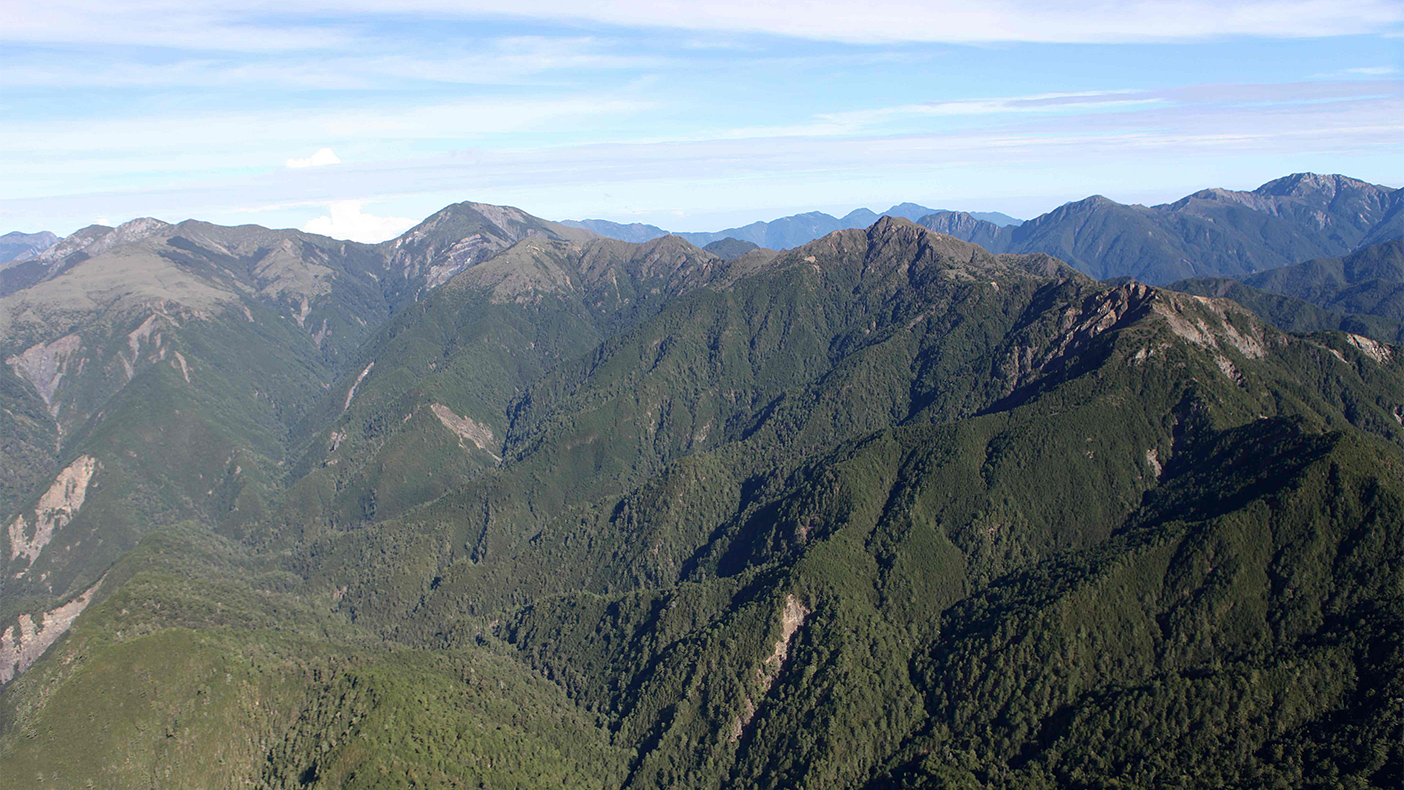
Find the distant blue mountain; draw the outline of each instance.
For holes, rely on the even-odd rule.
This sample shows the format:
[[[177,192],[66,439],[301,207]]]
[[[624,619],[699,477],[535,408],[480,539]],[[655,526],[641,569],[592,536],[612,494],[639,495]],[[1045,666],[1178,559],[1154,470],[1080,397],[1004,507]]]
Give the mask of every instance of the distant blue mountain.
[[[785,249],[798,246],[837,230],[868,227],[882,216],[894,216],[916,221],[929,215],[949,212],[904,201],[879,214],[867,208],[859,208],[839,218],[823,212],[809,212],[712,232],[679,232],[675,234],[700,247],[730,238],[772,249]],[[624,224],[598,219],[586,219],[561,222],[568,226],[590,230],[601,235],[626,241],[641,242],[667,235],[667,231],[652,225],[638,223]],[[1018,225],[1023,221],[998,212],[975,212],[968,215],[1000,227]]]
[[[600,219],[588,219],[584,220],[567,220],[560,223],[567,226],[591,231],[605,237],[636,243],[641,243],[668,235],[668,231],[649,224],[637,223],[624,224]]]
[[[50,232],[44,231],[37,233],[10,232],[0,236],[0,265],[14,261],[27,259],[53,246],[60,238]]]
[[[1099,195],[1066,204],[1012,228],[980,221],[977,215],[946,212],[919,218],[918,225],[980,245],[995,253],[1047,253],[1098,279],[1128,276],[1157,285],[1184,279],[1225,276],[1239,278],[1313,259],[1332,258],[1404,235],[1404,191],[1334,174],[1298,173],[1271,181],[1250,192],[1206,188],[1174,202],[1155,206],[1124,205]]]

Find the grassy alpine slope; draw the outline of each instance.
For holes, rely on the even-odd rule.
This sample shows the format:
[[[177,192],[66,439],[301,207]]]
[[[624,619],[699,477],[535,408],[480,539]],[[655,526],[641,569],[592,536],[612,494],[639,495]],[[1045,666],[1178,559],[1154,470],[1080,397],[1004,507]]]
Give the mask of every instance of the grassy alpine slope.
[[[197,522],[159,529],[110,567],[98,599],[56,647],[0,696],[0,773],[40,786],[504,787],[718,787],[1391,786],[1401,779],[1404,559],[1404,363],[1395,347],[1338,332],[1288,336],[1235,304],[1126,283],[1097,284],[1047,256],[997,255],[896,219],[783,252],[723,261],[673,239],[642,245],[530,239],[464,271],[385,325],[289,433],[290,484],[259,517],[219,537]]]

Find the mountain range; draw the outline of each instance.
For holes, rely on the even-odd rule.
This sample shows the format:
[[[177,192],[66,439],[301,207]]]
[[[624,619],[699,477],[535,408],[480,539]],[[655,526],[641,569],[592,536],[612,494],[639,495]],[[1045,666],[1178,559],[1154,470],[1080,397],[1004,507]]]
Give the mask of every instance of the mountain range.
[[[1251,309],[1280,328],[1294,332],[1338,329],[1393,343],[1404,343],[1404,240],[1395,239],[1366,247],[1348,256],[1313,260],[1252,275],[1241,281],[1225,278],[1195,278],[1172,284],[1173,289],[1208,296],[1227,297]]]
[[[1372,244],[1404,236],[1404,191],[1343,176],[1300,173],[1277,179],[1249,192],[1206,188],[1171,203],[1156,206],[1124,205],[1098,195],[1072,202],[1024,223],[1006,215],[934,210],[910,203],[897,204],[880,215],[863,208],[839,218],[815,211],[712,233],[677,233],[700,247],[729,236],[775,250],[796,247],[839,229],[866,227],[882,216],[898,216],[996,252],[1049,253],[1097,279],[1129,275],[1147,283],[1161,285],[1193,277],[1242,277],[1315,258],[1338,257]],[[666,234],[652,225],[621,225],[602,220],[564,223],[627,241],[643,241]]]
[[[1375,185],[1344,176],[1299,173],[1269,182],[1250,192],[1204,189],[1172,203],[1155,206],[1123,205],[1097,195],[1069,204],[1015,227],[1000,227],[952,213],[919,219],[923,226],[982,244],[994,252],[1046,252],[1099,279],[1128,275],[1147,283],[1162,284],[1193,277],[1242,277],[1315,258],[1342,256],[1365,246],[1404,235],[1404,190]]]
[[[893,215],[776,251],[738,237],[709,251],[673,234],[631,243],[484,203],[455,203],[394,240],[367,246],[289,230],[146,221],[83,229],[30,259],[0,298],[0,510],[9,552],[0,588],[0,775],[20,786],[788,788],[1395,786],[1404,778],[1404,356],[1387,334],[1398,316],[1401,242],[1385,238],[1392,192],[1340,177],[1315,177],[1173,207],[1121,207],[1151,227],[1259,227],[1262,250],[1319,249],[1245,282],[1196,279],[1165,288],[1139,283],[1129,240],[1103,282],[1049,252],[999,252]],[[1093,251],[1091,236],[1054,234],[1051,219],[1033,237]],[[1088,234],[1126,213],[1095,203]],[[950,228],[983,233],[975,217],[939,214]]]
[[[840,218],[821,212],[809,212],[712,232],[678,232],[674,234],[700,247],[730,238],[773,249],[786,249],[803,244],[837,230],[868,227],[883,216],[900,217],[915,221],[927,215],[953,213],[907,202],[895,205],[880,214],[866,208],[856,209]],[[585,229],[604,236],[632,242],[642,242],[669,235],[669,231],[651,225],[639,223],[622,224],[600,219],[564,221],[567,226]],[[969,216],[998,227],[1019,225],[1022,221],[998,212],[975,212]]]

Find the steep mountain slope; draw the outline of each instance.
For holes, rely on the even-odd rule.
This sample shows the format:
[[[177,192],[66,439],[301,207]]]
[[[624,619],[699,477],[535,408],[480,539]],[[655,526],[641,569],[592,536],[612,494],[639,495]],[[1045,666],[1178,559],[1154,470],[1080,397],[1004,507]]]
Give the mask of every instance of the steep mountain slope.
[[[907,671],[966,643],[939,641],[945,622],[1023,572],[1049,572],[1084,552],[1124,552],[1150,531],[1165,557],[1187,553],[1213,525],[1163,532],[1164,520],[1195,517],[1190,507],[1157,509],[1144,493],[1175,481],[1208,500],[1207,513],[1236,512],[1273,495],[1251,479],[1233,483],[1235,469],[1311,456],[1293,444],[1317,435],[1344,458],[1364,456],[1352,472],[1368,482],[1375,462],[1398,468],[1400,365],[1388,352],[1281,337],[1231,306],[1130,286],[1094,286],[1043,260],[999,260],[890,222],[795,251],[721,293],[704,288],[605,346],[577,368],[558,368],[522,399],[497,477],[378,528],[326,535],[308,550],[312,579],[346,591],[340,605],[359,623],[381,623],[394,638],[424,644],[504,637],[590,709],[610,713],[626,743],[643,743],[627,786],[856,786],[917,772],[930,745],[958,740],[983,778],[1001,761],[1023,754],[1026,773],[1062,770],[1041,735],[978,735],[997,719],[995,707],[956,716],[944,711],[965,677],[943,663],[920,682]],[[1399,556],[1399,536],[1387,530],[1398,492],[1369,518],[1385,556]],[[1066,684],[1018,732],[1036,732],[1082,693]],[[1396,600],[1398,591],[1369,552],[1358,555],[1380,585],[1360,593],[1365,600]],[[1301,705],[1304,722],[1351,703],[1348,686]],[[1389,449],[1319,431],[1356,431],[1352,421],[1391,440]],[[1123,636],[1113,607],[1106,625],[1129,652],[1140,650],[1134,632]],[[1221,626],[1227,640],[1242,640],[1260,626],[1234,621]],[[1008,689],[1045,664],[1030,659],[1009,670]],[[1316,391],[1295,379],[1357,381]],[[1244,762],[1218,759],[1224,777],[1242,776]],[[805,305],[808,322],[797,322],[781,298]],[[1333,528],[1340,541],[1359,528],[1349,519]],[[1145,668],[1126,675],[1131,685],[1158,677]],[[1167,633],[1165,651],[1198,632]],[[1393,665],[1366,664],[1360,669],[1385,677]],[[386,557],[370,574],[357,557]],[[1203,757],[1188,742],[1181,758]]]
[[[240,525],[246,546],[197,526],[164,528],[114,565],[69,638],[0,695],[0,771],[65,785],[144,786],[154,777],[282,787],[473,786],[719,787],[1388,786],[1400,779],[1404,634],[1404,358],[1398,348],[1346,333],[1287,336],[1233,303],[1128,283],[1098,283],[1046,255],[998,255],[896,218],[773,255],[757,251],[727,262],[672,237],[647,244],[527,237],[463,271],[390,320],[303,419],[296,482],[269,517]],[[99,722],[80,752],[70,721]]]
[[[369,336],[397,310],[455,273],[525,238],[594,238],[508,208],[459,203],[440,212],[396,241],[374,247],[293,231],[139,219],[116,228],[87,227],[27,262],[29,282],[0,299],[0,399],[5,455],[0,460],[0,515],[6,527],[7,571],[0,580],[0,632],[10,634],[0,662],[0,683],[23,668],[66,629],[111,564],[151,529],[189,520],[237,535],[267,518],[266,507],[286,484],[284,464],[303,453],[302,426]]]
[[[388,262],[388,270],[399,287],[386,287],[392,300],[398,302],[415,299],[448,280],[461,271],[492,256],[525,238],[543,238],[558,241],[582,242],[594,236],[590,231],[569,227],[537,218],[517,208],[467,202],[447,206],[397,238],[377,246]]]
[[[1345,254],[1372,240],[1379,241],[1404,203],[1404,191],[1379,186],[1343,176],[1302,173],[1275,180],[1249,192],[1207,188],[1172,203],[1152,207],[1119,204],[1099,195],[1068,204],[1016,227],[1000,227],[955,215],[940,215],[920,221],[925,227],[982,244],[995,252],[1048,253],[1099,279],[1130,276],[1147,283],[1161,284],[1187,278],[1222,276],[1239,277],[1311,259]]]
[[[1384,218],[1375,225],[1358,246],[1362,248],[1388,241],[1394,239],[1404,238],[1404,200],[1396,199]]]
[[[597,788],[621,782],[627,758],[593,716],[580,712],[557,688],[499,650],[416,652],[392,649],[326,611],[325,603],[291,593],[289,575],[269,568],[245,548],[198,528],[177,527],[154,533],[109,572],[110,596],[92,608],[56,650],[60,655],[23,676],[0,697],[0,728],[8,734],[0,766],[9,787],[24,787],[34,780],[51,787],[227,786],[372,788],[411,782],[436,787],[534,787]]]
[[[1315,226],[1339,247],[1349,250],[1361,246],[1372,232],[1399,207],[1401,196],[1399,190],[1382,187],[1344,176],[1297,173],[1268,182],[1252,192],[1236,192],[1228,190],[1208,190],[1181,201],[1188,209],[1196,198],[1211,206],[1217,202],[1238,203],[1274,216],[1290,219],[1304,227]],[[1213,217],[1215,210],[1196,206],[1189,210]]]
[[[887,387],[839,395],[862,380],[872,387],[874,366],[892,347],[868,349],[861,379],[829,378],[823,391],[844,404],[829,414],[810,400],[782,418],[795,438],[765,427],[735,448],[676,462],[658,481],[565,514],[527,540],[492,534],[474,565],[438,566],[434,588],[412,591],[401,611],[383,593],[397,589],[389,579],[357,580],[347,592],[357,619],[393,621],[397,635],[443,634],[446,614],[461,613],[464,638],[485,629],[511,641],[593,710],[615,710],[621,731],[649,746],[634,766],[629,786],[861,786],[952,739],[974,755],[968,767],[989,782],[997,765],[1020,755],[1032,773],[1049,768],[1055,742],[1039,743],[1081,691],[1068,684],[992,743],[971,739],[1001,719],[999,706],[971,702],[965,714],[953,715],[946,700],[986,700],[958,686],[990,674],[941,668],[918,680],[908,668],[954,646],[938,641],[949,606],[1020,572],[1052,573],[1085,550],[1117,552],[1122,532],[1195,514],[1187,506],[1154,510],[1143,494],[1195,469],[1187,489],[1206,494],[1211,512],[1236,512],[1268,494],[1255,479],[1209,487],[1237,470],[1303,455],[1287,438],[1320,431],[1289,420],[1222,434],[1216,424],[1255,426],[1264,411],[1309,412],[1317,425],[1346,428],[1358,395],[1313,394],[1295,382],[1293,370],[1350,376],[1363,364],[1361,388],[1387,400],[1360,423],[1383,432],[1397,445],[1359,462],[1354,471],[1368,491],[1373,462],[1398,470],[1399,365],[1386,354],[1387,372],[1346,343],[1335,350],[1277,336],[1231,308],[1129,286],[1105,292],[1073,280],[1041,320],[1024,325],[987,367],[985,397],[1014,408],[974,407],[982,415],[944,428],[900,418],[914,425],[831,454],[813,422],[834,431],[833,413],[892,421]],[[607,418],[577,425],[553,445],[562,450],[617,424],[629,449],[640,421],[612,409]],[[1367,518],[1383,556],[1399,557],[1397,483],[1390,502]],[[1107,639],[1123,640],[1121,649],[1160,664],[1120,624],[1116,593],[1088,594],[1105,603]],[[408,532],[451,545],[459,536],[432,527],[466,508],[458,501],[422,513]],[[1205,538],[1198,529],[1156,535],[1163,556],[1183,555]],[[1375,565],[1364,600],[1398,602],[1397,579]],[[1019,690],[1047,661],[1031,657],[993,675]],[[1301,705],[1306,720],[1348,702],[1351,691],[1334,680],[1334,696]],[[403,534],[377,538],[371,545],[405,559],[415,553]],[[652,460],[648,452],[599,472],[606,481]],[[491,534],[513,515],[502,497],[493,499]],[[1386,678],[1395,664],[1369,664],[1372,649],[1360,644],[1362,668]],[[1158,740],[1144,731],[1125,748],[1144,756]],[[1078,641],[1054,614],[1045,638]],[[683,412],[683,435],[700,409],[673,401],[667,413]],[[1165,635],[1165,650],[1203,634],[1189,629]],[[1266,627],[1235,622],[1222,626],[1227,641],[1245,638],[1238,630]],[[1102,673],[1088,667],[1088,689],[1107,689]],[[1352,542],[1352,521],[1337,526],[1332,540]],[[1157,677],[1147,668],[1127,675],[1129,686]],[[584,577],[533,574],[536,568],[567,569]],[[497,606],[519,613],[493,628]],[[1229,777],[1245,764],[1215,758]],[[1079,647],[1094,662],[1100,651],[1094,640]],[[948,402],[926,412],[958,417]],[[1159,593],[1171,608],[1179,593],[1172,588]],[[590,477],[577,463],[565,479]],[[1377,559],[1371,549],[1356,555],[1367,566]],[[1220,687],[1205,683],[1202,692],[1212,701]],[[1188,749],[1181,760],[1210,756]],[[598,450],[580,460],[598,466]],[[1250,463],[1234,453],[1261,453]]]
[[[32,260],[44,268],[40,281],[0,299],[0,334],[7,454],[1,461],[7,552],[0,599],[7,653],[0,662],[0,681],[28,665],[89,602],[106,569],[153,527],[189,520],[226,528],[261,517],[271,495],[279,488],[287,435],[331,380],[341,355],[360,346],[369,325],[389,312],[374,275],[382,260],[371,249],[290,231],[139,220],[116,229],[89,228]]]
[[[609,337],[654,315],[669,299],[763,265],[770,255],[759,252],[728,262],[670,235],[641,245],[596,238],[583,243],[529,239],[462,273],[399,316],[368,346],[355,371],[348,371],[307,427],[318,430],[296,470],[304,475],[290,492],[282,520],[299,531],[383,520],[455,488],[499,464],[513,399],[553,367],[587,353]]]
[[[973,243],[993,252],[1006,252],[1011,245],[1012,226],[1002,226],[982,220],[971,214],[964,212],[938,212],[920,217],[914,220],[918,224],[931,230]]]

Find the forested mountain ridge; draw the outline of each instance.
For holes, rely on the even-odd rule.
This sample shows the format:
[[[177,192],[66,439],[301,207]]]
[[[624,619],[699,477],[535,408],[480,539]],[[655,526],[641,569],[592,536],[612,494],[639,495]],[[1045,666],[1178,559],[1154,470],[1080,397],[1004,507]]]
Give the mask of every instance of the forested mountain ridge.
[[[519,216],[472,228],[491,213],[472,206],[463,231],[443,217],[386,267],[406,284],[373,292],[396,305],[356,349],[327,361],[311,398],[271,422],[260,506],[237,518],[171,517],[105,566],[69,636],[0,693],[0,772],[61,787],[205,784],[283,787],[959,787],[1315,785],[1388,786],[1399,778],[1404,602],[1404,362],[1397,347],[1341,331],[1289,336],[1234,303],[1124,282],[1098,283],[1049,255],[1000,255],[891,217],[777,254],[757,249],[729,262],[671,236],[640,245],[568,234]],[[190,400],[101,424],[142,426],[103,449],[68,438],[70,482],[88,474],[94,503],[126,446],[156,454],[174,408],[208,416],[233,407],[195,391]],[[153,350],[156,392],[185,393],[180,372]],[[194,316],[161,336],[178,339],[220,319]],[[262,325],[297,327],[295,298]]]
[[[1071,202],[1024,223],[1003,215],[931,210],[908,202],[880,214],[862,208],[841,218],[815,211],[715,232],[677,234],[700,246],[730,237],[775,249],[793,248],[838,229],[866,227],[882,216],[902,217],[997,252],[1047,253],[1098,279],[1128,276],[1156,285],[1197,277],[1242,277],[1311,259],[1339,256],[1404,235],[1404,190],[1376,185],[1345,176],[1299,173],[1276,179],[1248,192],[1209,187],[1164,205],[1124,205],[1099,195]],[[644,241],[667,233],[653,226],[589,220],[569,224],[628,241]]]
[[[764,265],[769,255],[762,251],[727,262],[672,236],[637,245],[597,238],[583,243],[528,239],[467,270],[391,321],[337,385],[308,429],[319,428],[297,470],[308,470],[286,497],[287,519],[301,530],[313,524],[342,524],[385,519],[447,491],[501,461],[513,400],[551,368],[588,352],[610,336],[654,315],[671,298]]]
[[[304,440],[300,427],[368,338],[394,313],[454,274],[527,237],[593,238],[588,234],[547,223],[515,209],[466,203],[448,207],[390,244],[365,245],[289,230],[138,219],[116,228],[91,225],[24,262],[22,287],[0,297],[0,369],[0,506],[9,548],[7,571],[0,579],[0,616],[12,632],[0,664],[6,680],[67,628],[70,612],[116,559],[151,529],[191,520],[234,533],[266,517],[266,508],[287,483],[283,467]]]
[[[94,227],[75,234],[33,259],[35,282],[0,299],[0,346],[5,456],[0,462],[0,501],[10,549],[0,588],[0,614],[9,630],[0,673],[7,679],[38,656],[88,601],[109,567],[152,529],[186,521],[229,526],[260,518],[280,484],[286,443],[295,425],[331,381],[343,355],[355,349],[391,309],[379,283],[383,260],[369,247],[289,231],[138,220],[115,229]]]
[[[1394,321],[1404,321],[1404,239],[1397,238],[1363,248],[1347,256],[1312,260],[1296,265],[1261,273],[1245,279],[1245,283],[1254,287],[1299,298],[1340,313],[1370,315]]]
[[[1314,260],[1253,275],[1241,282],[1224,278],[1203,278],[1183,281],[1170,287],[1204,295],[1231,297],[1286,331],[1305,332],[1327,329],[1339,329],[1394,343],[1404,342],[1404,240],[1395,239],[1365,247],[1347,256]]]

